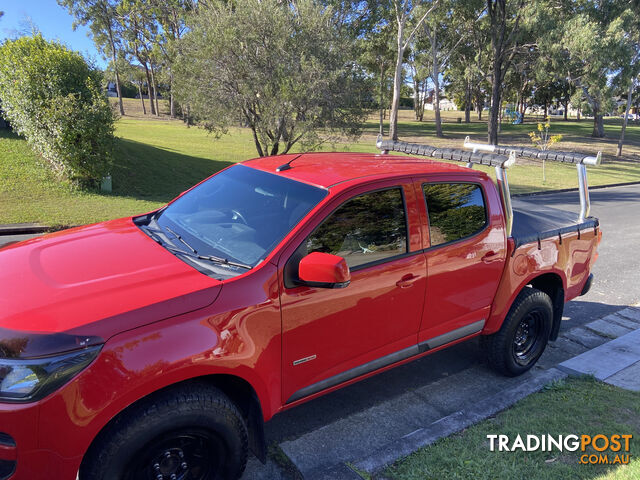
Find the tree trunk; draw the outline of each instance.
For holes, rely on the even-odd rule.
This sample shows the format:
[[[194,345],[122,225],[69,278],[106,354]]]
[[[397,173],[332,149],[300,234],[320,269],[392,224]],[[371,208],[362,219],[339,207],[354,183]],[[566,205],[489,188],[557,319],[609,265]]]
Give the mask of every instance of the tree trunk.
[[[439,138],[443,138],[440,110],[439,72],[439,67],[437,55],[438,51],[437,38],[434,30],[430,36],[432,55],[432,78],[434,85],[434,104],[435,124],[436,136]]]
[[[467,80],[465,92],[465,123],[470,123],[471,103],[471,88],[468,80]]]
[[[548,114],[548,105],[546,101],[545,100],[544,106],[544,110],[543,121],[546,121]]]
[[[604,138],[605,136],[603,120],[603,118],[602,114],[594,112],[594,125],[592,133],[592,137],[597,138]]]
[[[170,116],[172,119],[175,118],[175,108],[173,90],[173,75],[171,71],[169,75],[170,87]]]
[[[443,135],[441,123],[440,105],[440,101],[439,82],[438,75],[437,73],[433,80],[434,86],[434,106],[435,122],[436,136],[443,139]],[[434,67],[434,71],[438,71],[437,67]]]
[[[577,119],[579,122],[580,120],[580,118],[581,110],[579,106],[576,111]]]
[[[605,136],[604,132],[603,117],[599,107],[600,107],[599,103],[592,102],[593,113],[594,117],[594,122],[593,126],[592,137],[597,138],[602,138]]]
[[[397,36],[397,55],[394,75],[393,94],[390,116],[390,127],[389,134],[392,140],[398,140],[398,134],[397,127],[401,85],[402,81],[402,68],[404,52],[403,44],[404,32],[404,22],[399,22]]]
[[[141,63],[143,64],[145,70],[147,81],[147,91],[150,102],[150,110],[152,115],[156,115],[155,105],[154,104],[152,94],[151,79],[149,69],[147,64],[146,61]]]
[[[414,113],[416,121],[420,121],[420,116],[419,93],[419,86],[420,82],[416,79],[415,71],[414,69],[413,75],[414,93],[413,91],[414,107]]]
[[[628,121],[628,113],[631,107],[633,89],[635,88],[635,79],[632,79],[629,89],[628,94],[623,123],[617,150],[617,155],[618,157],[622,156],[622,150],[624,142],[625,133]]]
[[[112,55],[112,59],[116,80],[116,88],[118,99],[120,116],[125,114],[122,97],[120,85],[120,78],[117,63],[117,56],[115,44],[111,30],[109,28],[109,37],[111,45]]]
[[[141,101],[143,113],[143,115],[146,115],[146,109],[142,91],[142,81],[138,82],[137,83],[138,89]]]
[[[155,78],[155,73],[153,65],[153,63],[150,63],[151,79],[152,84],[153,96],[151,94],[151,88],[150,91],[150,100],[153,104],[155,98],[155,115],[158,116],[160,115],[158,102],[157,95],[157,86]]]
[[[567,121],[568,121],[568,106],[569,102],[570,101],[566,100],[563,105],[564,105],[564,120]]]
[[[379,134],[384,136],[384,125],[383,123],[385,115],[384,96],[384,85],[385,81],[384,72],[384,62],[381,62],[380,77],[379,103]]]
[[[491,104],[489,112],[488,129],[488,142],[493,145],[498,145],[498,130],[499,126],[498,124],[501,100],[501,69],[502,67],[500,59],[496,59],[494,62],[492,76],[492,89]]]
[[[259,156],[262,157],[264,156],[264,153],[256,132],[255,127],[254,125],[251,125],[251,128],[255,146],[256,146],[257,151]]]

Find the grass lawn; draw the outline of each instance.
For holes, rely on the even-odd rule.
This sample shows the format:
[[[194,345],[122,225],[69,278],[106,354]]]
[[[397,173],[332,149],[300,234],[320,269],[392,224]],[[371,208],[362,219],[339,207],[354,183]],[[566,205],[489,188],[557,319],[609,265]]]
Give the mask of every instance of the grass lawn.
[[[117,141],[113,170],[113,192],[109,194],[74,191],[56,181],[41,164],[40,159],[32,153],[25,141],[9,132],[0,130],[0,223],[37,222],[52,226],[83,224],[145,212],[162,205],[192,185],[227,165],[257,156],[251,135],[247,129],[238,128],[217,139],[198,128],[187,128],[182,122],[168,119],[165,114],[159,117],[143,116],[139,100],[125,99],[126,116],[117,121]],[[566,135],[559,148],[580,150],[595,151],[601,148],[605,154],[605,165],[588,169],[590,185],[597,185],[640,180],[640,126],[629,126],[627,136],[630,142],[623,160],[614,161],[609,155],[613,155],[620,121],[613,119],[607,125],[608,139],[593,144],[589,137],[591,125],[588,121],[553,122],[552,130]],[[433,138],[432,112],[428,112],[424,122],[413,121],[411,111],[402,111],[400,118],[400,138],[437,145],[461,146],[465,135],[469,135],[480,141],[486,141],[486,123],[477,121],[467,124],[455,122],[462,112],[443,112],[445,139]],[[542,184],[540,164],[524,161],[509,171],[512,194],[577,186],[576,167],[547,163],[547,181]],[[373,117],[365,124],[363,136],[355,143],[344,142],[325,146],[323,150],[376,152],[374,143],[377,132],[377,120]],[[535,128],[534,124],[505,125],[501,139],[503,143],[528,144],[527,132]],[[493,169],[480,167],[491,173]]]
[[[623,390],[588,378],[564,380],[524,399],[511,408],[460,433],[441,440],[432,445],[422,449],[390,467],[382,474],[384,478],[400,480],[424,480],[433,479],[462,480],[505,479],[548,480],[563,479],[640,480],[640,394]],[[583,452],[536,451],[532,452],[490,452],[487,437],[491,434],[505,434],[509,436],[511,445],[518,433],[526,441],[526,434],[549,434],[555,437],[561,435],[632,434],[629,465],[586,465],[578,463]],[[601,453],[608,454],[612,462],[616,454],[607,450]],[[584,453],[597,453],[589,445]]]

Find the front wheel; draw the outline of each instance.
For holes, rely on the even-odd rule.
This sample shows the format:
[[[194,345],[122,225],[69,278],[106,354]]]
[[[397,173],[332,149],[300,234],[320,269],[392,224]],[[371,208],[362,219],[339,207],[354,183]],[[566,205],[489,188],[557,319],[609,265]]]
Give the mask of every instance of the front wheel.
[[[247,460],[248,441],[247,428],[241,414],[228,397],[215,388],[201,384],[194,384],[161,392],[120,415],[99,437],[89,451],[81,466],[79,480],[222,480],[239,478],[243,471]]]
[[[529,370],[538,360],[544,351],[549,339],[553,321],[553,307],[551,299],[547,294],[534,288],[526,288],[517,297],[499,331],[487,337],[484,341],[489,363],[494,369],[508,376],[517,376]]]

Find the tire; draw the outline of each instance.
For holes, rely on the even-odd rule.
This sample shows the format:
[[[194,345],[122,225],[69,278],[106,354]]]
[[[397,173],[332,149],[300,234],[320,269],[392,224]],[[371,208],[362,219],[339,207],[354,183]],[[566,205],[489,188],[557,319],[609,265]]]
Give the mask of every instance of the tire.
[[[248,453],[248,435],[246,425],[240,412],[227,396],[215,388],[202,384],[191,384],[162,391],[121,414],[102,432],[89,450],[80,468],[79,480],[171,480],[223,480],[239,478],[244,471]]]
[[[548,342],[552,327],[553,319],[553,306],[551,298],[545,293],[534,288],[525,288],[516,298],[499,331],[492,335],[487,336],[481,343],[485,348],[490,366],[497,371],[507,376],[516,376],[524,373],[533,367],[543,353]]]

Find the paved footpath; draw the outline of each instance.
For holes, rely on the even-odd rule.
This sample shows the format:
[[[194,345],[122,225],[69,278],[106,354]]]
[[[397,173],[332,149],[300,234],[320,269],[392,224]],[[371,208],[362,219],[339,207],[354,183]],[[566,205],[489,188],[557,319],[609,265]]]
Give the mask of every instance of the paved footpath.
[[[592,332],[614,339],[593,349],[561,363],[557,368],[571,375],[592,375],[599,380],[623,388],[634,391],[640,391],[640,308],[631,307],[596,321],[588,323],[584,326]]]

